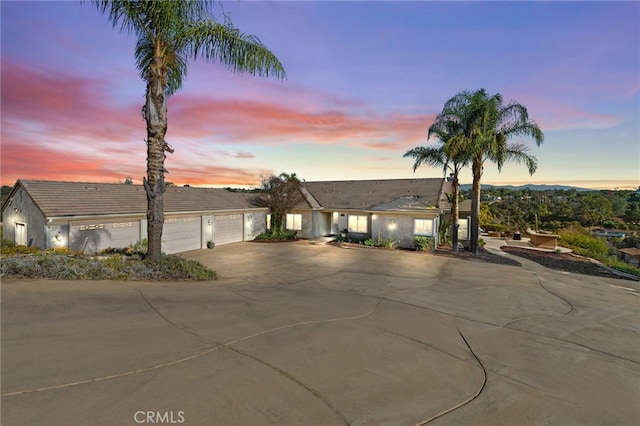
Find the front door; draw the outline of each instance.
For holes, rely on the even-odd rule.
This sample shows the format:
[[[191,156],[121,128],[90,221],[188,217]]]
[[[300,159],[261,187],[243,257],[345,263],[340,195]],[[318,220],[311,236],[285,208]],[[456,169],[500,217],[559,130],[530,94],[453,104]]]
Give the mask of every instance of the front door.
[[[16,223],[15,226],[15,244],[18,245],[26,245],[27,243],[26,225],[23,223]]]
[[[332,215],[331,234],[333,235],[337,235],[339,231],[338,229],[339,227],[339,212],[333,212]]]

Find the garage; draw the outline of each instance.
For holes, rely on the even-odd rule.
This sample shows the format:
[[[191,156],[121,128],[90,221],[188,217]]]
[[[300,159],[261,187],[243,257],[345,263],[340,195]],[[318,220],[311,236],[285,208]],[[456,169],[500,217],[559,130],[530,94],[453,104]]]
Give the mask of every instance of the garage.
[[[216,245],[220,245],[243,241],[243,214],[234,214],[230,215],[218,215],[214,216],[214,241]]]
[[[193,250],[202,248],[201,239],[201,221],[200,217],[180,217],[178,218],[165,218],[163,229],[162,246],[164,252],[170,254]]]

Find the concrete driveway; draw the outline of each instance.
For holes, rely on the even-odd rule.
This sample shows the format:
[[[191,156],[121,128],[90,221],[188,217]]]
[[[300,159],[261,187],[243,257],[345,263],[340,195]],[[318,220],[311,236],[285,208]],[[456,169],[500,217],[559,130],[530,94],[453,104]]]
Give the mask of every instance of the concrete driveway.
[[[121,425],[154,424],[216,425],[543,425],[633,425],[640,420],[640,292],[635,282],[553,272],[522,259],[523,267],[495,265],[403,251],[340,248],[306,242],[279,244],[242,243],[183,254],[216,269],[222,278],[214,282],[115,282],[3,281],[2,286],[2,425]]]

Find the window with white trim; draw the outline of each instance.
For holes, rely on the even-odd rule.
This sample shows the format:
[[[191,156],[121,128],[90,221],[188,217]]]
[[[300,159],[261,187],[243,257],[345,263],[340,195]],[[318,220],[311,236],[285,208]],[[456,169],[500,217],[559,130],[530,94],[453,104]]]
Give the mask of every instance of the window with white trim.
[[[414,219],[414,235],[423,236],[433,236],[433,219]]]
[[[302,230],[302,214],[286,214],[286,229],[289,230],[293,230],[298,231]]]
[[[365,215],[348,215],[348,232],[361,233],[368,233],[368,217]]]

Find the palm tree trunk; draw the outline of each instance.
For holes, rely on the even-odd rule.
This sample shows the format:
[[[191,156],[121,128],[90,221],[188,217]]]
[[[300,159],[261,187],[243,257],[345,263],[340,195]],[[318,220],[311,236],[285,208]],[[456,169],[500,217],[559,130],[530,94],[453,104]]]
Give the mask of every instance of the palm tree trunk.
[[[454,253],[458,252],[458,239],[459,217],[459,182],[456,175],[454,176],[452,184],[453,189],[452,212],[452,250]]]
[[[163,209],[163,195],[165,191],[164,173],[165,147],[165,136],[167,129],[167,111],[165,87],[160,75],[152,70],[147,85],[145,115],[147,126],[147,178],[142,180],[146,191],[148,205],[147,210],[148,260],[153,261],[160,260],[162,250],[161,247],[164,218]]]
[[[480,203],[481,184],[480,186],[482,171],[482,163],[475,160],[472,166],[473,178],[472,188],[473,194],[471,210],[470,251],[474,254],[478,254],[479,251],[478,242]]]

